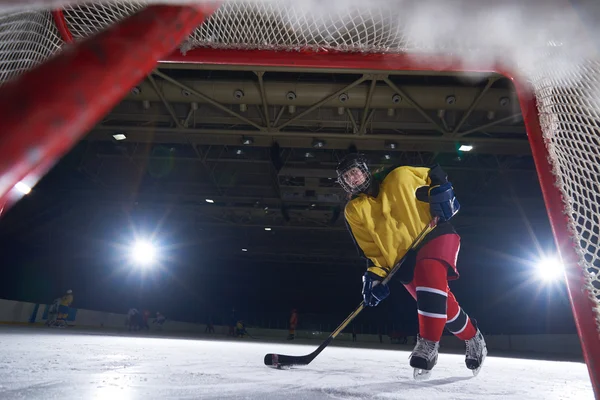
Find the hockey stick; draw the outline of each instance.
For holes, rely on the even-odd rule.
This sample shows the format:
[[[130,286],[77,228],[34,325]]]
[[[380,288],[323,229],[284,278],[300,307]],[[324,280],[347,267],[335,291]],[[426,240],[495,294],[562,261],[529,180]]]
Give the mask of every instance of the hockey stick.
[[[307,365],[315,359],[364,308],[364,302],[362,302],[328,337],[316,350],[309,354],[301,356],[297,356],[283,355],[270,353],[265,355],[264,360],[265,365],[274,367],[279,369],[283,367],[298,366],[302,366]],[[415,249],[421,242],[426,235],[437,226],[438,218],[436,217],[430,221],[430,222],[415,239],[410,246],[409,251]],[[395,265],[382,282],[382,284],[387,284],[398,270],[407,257],[408,251],[396,265]]]

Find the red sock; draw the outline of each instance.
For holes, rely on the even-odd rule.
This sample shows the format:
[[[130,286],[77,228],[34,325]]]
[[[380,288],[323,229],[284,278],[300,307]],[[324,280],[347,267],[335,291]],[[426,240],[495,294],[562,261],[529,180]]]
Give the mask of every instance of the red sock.
[[[441,261],[433,259],[423,259],[418,261],[415,268],[414,279],[412,283],[415,287],[418,311],[419,327],[420,336],[430,341],[439,342],[445,326],[447,318],[447,293],[448,289],[447,276],[447,267],[445,263]]]
[[[468,340],[474,337],[477,330],[466,313],[460,307],[453,293],[449,290],[447,278],[447,266],[443,261],[432,259],[422,259],[416,264],[414,278],[409,291],[416,296],[418,307],[419,328],[420,336],[428,340],[439,342],[445,327],[461,340]]]
[[[477,330],[466,313],[461,308],[452,292],[448,290],[448,295],[447,310],[448,316],[446,324],[447,329],[461,340],[469,340],[475,336]]]

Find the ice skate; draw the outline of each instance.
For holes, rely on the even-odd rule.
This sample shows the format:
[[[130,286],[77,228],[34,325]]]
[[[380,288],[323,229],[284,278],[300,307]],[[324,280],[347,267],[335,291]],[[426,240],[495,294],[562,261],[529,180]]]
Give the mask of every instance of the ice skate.
[[[483,363],[487,355],[487,349],[486,344],[484,338],[478,328],[476,335],[471,339],[466,341],[466,355],[465,362],[468,369],[472,370],[474,376],[477,376],[481,369]]]
[[[423,338],[419,336],[415,347],[410,358],[410,364],[414,369],[413,375],[414,379],[420,381],[430,379],[431,371],[437,362],[439,346],[439,342],[434,342]]]

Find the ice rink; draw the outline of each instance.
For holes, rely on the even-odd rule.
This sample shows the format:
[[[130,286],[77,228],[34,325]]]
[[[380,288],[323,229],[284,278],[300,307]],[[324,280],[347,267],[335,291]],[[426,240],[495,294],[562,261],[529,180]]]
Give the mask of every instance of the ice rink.
[[[319,343],[310,346],[260,342],[253,339],[211,340],[121,336],[111,336],[90,332],[0,327],[0,400],[23,399],[101,399],[118,400],[141,399],[354,399],[503,399],[579,399],[593,399],[591,386],[584,363],[562,362],[488,357],[480,375],[474,379],[464,365],[464,355],[441,354],[432,379],[426,382],[414,382],[408,363],[408,351],[378,350],[341,347],[329,347],[309,366],[287,370],[276,370],[263,366],[263,358],[266,353],[304,354],[313,351]]]

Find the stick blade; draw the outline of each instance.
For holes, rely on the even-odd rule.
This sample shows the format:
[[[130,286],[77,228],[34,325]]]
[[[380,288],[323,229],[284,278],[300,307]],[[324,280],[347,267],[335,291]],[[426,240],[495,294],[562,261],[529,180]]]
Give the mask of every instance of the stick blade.
[[[306,356],[295,356],[283,355],[270,353],[265,355],[264,360],[264,365],[279,369],[286,368],[293,366],[301,366],[308,365],[312,359]]]

